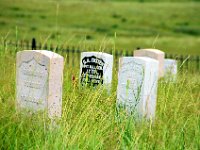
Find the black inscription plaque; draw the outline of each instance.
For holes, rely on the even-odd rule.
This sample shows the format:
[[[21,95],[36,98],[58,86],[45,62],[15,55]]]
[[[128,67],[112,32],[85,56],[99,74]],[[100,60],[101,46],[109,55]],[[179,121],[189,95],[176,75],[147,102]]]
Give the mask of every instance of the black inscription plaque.
[[[84,57],[82,60],[82,64],[81,77],[81,81],[82,85],[86,85],[84,84],[95,86],[99,85],[100,83],[103,84],[103,68],[105,63],[104,60],[95,56],[90,56],[88,57]]]

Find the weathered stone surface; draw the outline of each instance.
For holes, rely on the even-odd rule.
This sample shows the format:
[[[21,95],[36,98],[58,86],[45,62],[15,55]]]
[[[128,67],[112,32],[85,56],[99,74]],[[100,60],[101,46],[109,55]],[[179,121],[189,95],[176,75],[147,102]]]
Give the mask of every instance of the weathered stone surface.
[[[156,106],[157,91],[158,73],[158,61],[147,57],[121,57],[119,63],[118,81],[117,94],[117,102],[118,106],[126,107],[125,108],[128,113],[134,114],[135,115],[140,118],[144,117],[149,119],[150,118],[154,118],[155,114]]]
[[[134,56],[144,57],[148,57],[158,60],[159,64],[159,78],[164,76],[164,61],[165,53],[162,51],[155,49],[142,49],[138,50],[135,50],[134,52]]]
[[[164,72],[165,80],[169,81],[174,82],[176,81],[177,73],[177,61],[172,59],[165,59],[164,62]]]
[[[42,50],[26,50],[17,53],[16,70],[16,87],[17,109],[26,109],[30,110],[34,112],[41,111],[47,111],[50,118],[57,117],[61,117],[62,109],[62,89],[63,73],[64,61],[63,57],[57,54],[50,51]]]

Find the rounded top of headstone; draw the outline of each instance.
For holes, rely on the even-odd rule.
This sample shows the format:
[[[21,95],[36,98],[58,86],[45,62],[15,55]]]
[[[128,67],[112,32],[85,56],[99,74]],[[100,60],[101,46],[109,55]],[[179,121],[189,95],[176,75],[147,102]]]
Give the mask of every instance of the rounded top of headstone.
[[[158,63],[158,60],[148,57],[134,57],[134,58],[142,60],[147,62],[151,62]]]
[[[54,57],[52,58],[58,57],[62,57],[62,56],[54,52],[46,50],[32,50],[34,51],[42,54],[50,58],[51,58]]]
[[[102,56],[100,55],[108,56],[112,56],[112,55],[107,53],[101,52],[96,52],[92,51],[94,52],[82,52],[82,54],[91,55],[95,55]]]
[[[164,59],[165,62],[171,62],[172,63],[177,61],[174,59]]]
[[[127,61],[131,60],[129,61],[133,60],[137,60],[145,62],[149,62],[158,63],[158,61],[149,57],[143,57],[135,56],[133,57],[129,56],[127,57],[122,57],[119,59],[129,60]]]
[[[18,54],[22,53],[20,54],[25,53],[38,53],[44,55],[49,58],[62,58],[62,56],[58,54],[51,51],[45,50],[25,50],[18,52]]]
[[[140,49],[135,51],[142,51],[153,52],[159,54],[163,54],[164,52],[160,50],[156,49],[150,49],[152,48],[148,49]]]

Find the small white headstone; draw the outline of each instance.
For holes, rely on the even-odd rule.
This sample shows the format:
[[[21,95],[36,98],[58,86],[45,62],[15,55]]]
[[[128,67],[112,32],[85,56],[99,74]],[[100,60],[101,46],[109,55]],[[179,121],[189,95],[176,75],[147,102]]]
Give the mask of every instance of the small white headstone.
[[[62,88],[64,61],[63,57],[53,52],[44,50],[26,50],[17,53],[16,72],[16,84],[17,108],[22,109],[26,109],[30,110],[34,112],[41,111],[47,111],[50,118],[57,117],[61,117],[62,109]]]
[[[169,81],[175,82],[176,81],[177,69],[177,61],[172,59],[165,59],[164,62],[164,75],[166,80]]]
[[[100,52],[83,52],[82,54],[81,52],[80,69],[80,81],[82,85],[88,84],[91,85],[96,86],[100,84],[101,84],[105,85],[109,87],[111,85],[112,79],[112,74],[113,60],[113,56],[109,54]]]
[[[139,57],[149,57],[155,59],[159,62],[159,78],[164,76],[164,61],[165,53],[162,51],[155,49],[142,49],[138,50],[135,50],[134,52],[134,56]]]
[[[118,83],[117,92],[117,105],[120,106],[125,107],[128,113],[132,113],[134,114],[136,118],[140,118],[144,117],[148,119],[153,118],[154,118],[155,114],[156,106],[157,91],[158,73],[158,61],[150,58],[144,57],[122,57],[119,61]]]

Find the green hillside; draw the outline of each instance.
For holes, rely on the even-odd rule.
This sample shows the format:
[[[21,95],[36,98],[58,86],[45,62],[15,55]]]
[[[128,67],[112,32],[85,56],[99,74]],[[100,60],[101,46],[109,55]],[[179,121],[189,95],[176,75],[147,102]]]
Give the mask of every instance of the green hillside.
[[[1,11],[0,16],[0,35],[2,39],[23,40],[23,39],[30,40],[34,37],[39,41],[43,42],[47,41],[56,44],[61,43],[67,45],[73,45],[84,48],[88,47],[115,48],[120,50],[123,49],[133,50],[137,47],[148,48],[152,47],[163,50],[169,53],[180,54],[191,54],[193,55],[200,54],[200,16],[200,2],[185,2],[165,2],[143,2],[121,1],[71,1],[56,1],[34,0],[30,1],[22,0],[0,0],[0,7]]]

